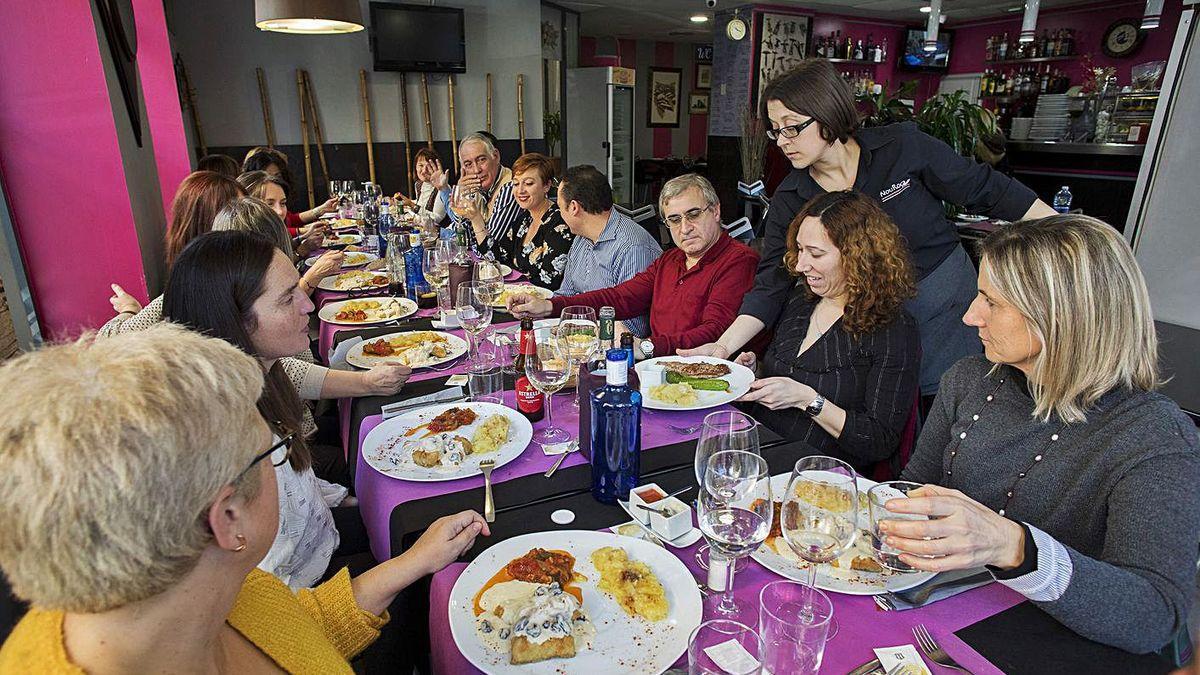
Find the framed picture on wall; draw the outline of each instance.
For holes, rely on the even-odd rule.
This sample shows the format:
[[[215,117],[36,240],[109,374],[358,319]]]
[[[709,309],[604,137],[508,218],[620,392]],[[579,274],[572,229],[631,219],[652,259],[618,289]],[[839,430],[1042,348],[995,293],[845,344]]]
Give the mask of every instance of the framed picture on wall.
[[[757,22],[758,32],[756,41],[757,55],[755,62],[757,74],[753,81],[755,85],[754,98],[755,102],[765,87],[772,79],[796,66],[807,57],[808,46],[811,41],[811,17],[786,14],[764,13]]]
[[[681,118],[681,90],[682,70],[677,68],[650,68],[647,102],[647,126],[652,128],[671,127],[679,127]]]
[[[689,97],[689,106],[688,110],[689,114],[698,115],[709,115],[710,97],[709,93],[704,93],[692,93]]]
[[[711,89],[712,75],[712,65],[704,63],[696,63],[695,74],[694,89],[702,89],[706,90]]]

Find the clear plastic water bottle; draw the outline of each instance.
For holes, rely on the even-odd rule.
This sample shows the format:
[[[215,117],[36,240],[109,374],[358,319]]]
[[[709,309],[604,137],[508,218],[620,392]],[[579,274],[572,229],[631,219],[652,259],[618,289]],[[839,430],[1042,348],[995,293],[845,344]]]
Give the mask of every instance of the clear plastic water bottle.
[[[618,499],[628,500],[630,491],[638,484],[640,475],[641,423],[642,396],[639,391],[629,386],[627,356],[624,349],[609,349],[606,355],[606,384],[593,391],[590,402],[591,419],[590,438],[590,451],[593,497],[600,502],[614,505]]]
[[[1063,186],[1054,197],[1053,202],[1053,208],[1060,213],[1067,213],[1070,211],[1073,198],[1068,186]]]

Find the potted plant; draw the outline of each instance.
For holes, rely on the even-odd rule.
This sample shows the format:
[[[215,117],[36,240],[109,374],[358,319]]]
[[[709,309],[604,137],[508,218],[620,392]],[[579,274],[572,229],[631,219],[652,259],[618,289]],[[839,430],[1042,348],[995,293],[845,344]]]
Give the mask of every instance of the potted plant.
[[[883,126],[894,123],[912,120],[913,116],[912,107],[904,100],[912,98],[917,84],[917,80],[910,80],[901,84],[899,88],[890,93],[883,91],[877,94],[869,93],[859,94],[856,98],[856,102],[863,117],[863,126],[868,127]]]
[[[556,148],[561,139],[560,112],[556,111],[554,112],[545,112],[543,116],[543,135],[546,143],[549,157],[557,157]]]
[[[958,154],[968,157],[975,157],[976,147],[984,138],[997,132],[996,118],[991,112],[967,98],[967,92],[961,91],[937,95],[925,101],[915,116],[915,120],[922,130],[950,145]]]

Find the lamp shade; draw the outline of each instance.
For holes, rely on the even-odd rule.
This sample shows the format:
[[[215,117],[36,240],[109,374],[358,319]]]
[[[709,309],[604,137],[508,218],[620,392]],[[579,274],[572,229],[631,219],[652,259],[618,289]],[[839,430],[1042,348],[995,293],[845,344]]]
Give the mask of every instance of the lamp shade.
[[[931,0],[926,34],[923,49],[927,52],[932,52],[936,51],[941,13],[942,0]]]
[[[364,29],[362,13],[357,0],[255,0],[255,24],[260,30],[298,34],[338,34],[356,32]]]
[[[1161,15],[1164,3],[1163,0],[1147,0],[1143,18],[1140,27],[1142,29],[1149,29],[1158,28],[1160,24]]]
[[[1026,43],[1030,43],[1034,41],[1036,37],[1036,29],[1040,0],[1026,0],[1022,25],[1019,37],[1019,42]]]

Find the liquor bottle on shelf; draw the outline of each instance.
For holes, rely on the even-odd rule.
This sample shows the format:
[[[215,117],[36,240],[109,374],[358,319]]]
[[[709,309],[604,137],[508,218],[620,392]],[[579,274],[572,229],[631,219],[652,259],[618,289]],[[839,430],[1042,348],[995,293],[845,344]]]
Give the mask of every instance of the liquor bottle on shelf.
[[[847,35],[845,43],[842,57],[848,60],[853,58],[853,42],[851,37]]]
[[[526,360],[537,357],[536,344],[533,331],[533,320],[528,318],[522,320],[520,325],[519,342],[520,347],[518,356],[514,364],[514,368],[518,375],[515,385],[516,404],[517,410],[531,422],[541,421],[545,414],[545,406],[544,395],[532,384],[524,373]]]
[[[1005,32],[1002,37],[997,49],[998,49],[998,60],[1006,60],[1008,57],[1008,50],[1009,46],[1008,41],[1009,40],[1007,32]]]
[[[874,51],[875,45],[873,39],[873,34],[869,33],[864,46],[864,59],[868,61],[874,61]]]
[[[865,60],[865,54],[863,42],[860,38],[856,43],[853,54],[854,54],[853,58],[856,60]]]
[[[591,410],[590,451],[593,497],[600,502],[610,504],[622,499],[628,499],[628,493],[637,485],[640,474],[641,424],[642,397],[639,391],[629,386],[627,357],[623,349],[612,349],[607,352],[606,384],[592,393],[589,403]]]
[[[888,40],[885,36],[880,47],[880,55],[878,59],[875,60],[878,62],[882,62],[887,60],[889,51],[888,48]]]
[[[823,37],[818,37],[815,42],[814,51],[816,57],[821,58],[825,57],[824,45],[824,41]]]

